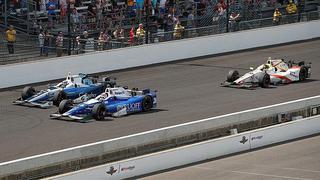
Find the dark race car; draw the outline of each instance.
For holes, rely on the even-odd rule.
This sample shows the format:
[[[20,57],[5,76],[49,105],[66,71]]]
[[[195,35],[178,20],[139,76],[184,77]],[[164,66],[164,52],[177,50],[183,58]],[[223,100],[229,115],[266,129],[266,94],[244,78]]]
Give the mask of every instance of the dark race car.
[[[81,73],[77,75],[73,75],[69,73],[65,80],[55,85],[49,85],[48,89],[37,91],[32,87],[28,86],[23,89],[22,93],[20,98],[13,102],[13,104],[18,105],[34,106],[35,107],[46,108],[50,107],[54,105],[58,106],[60,102],[64,99],[71,99],[79,103],[89,99],[95,97],[103,92],[108,87],[113,87],[115,84],[115,78],[112,79],[108,78],[102,78],[100,83],[98,78],[90,77],[86,74]]]

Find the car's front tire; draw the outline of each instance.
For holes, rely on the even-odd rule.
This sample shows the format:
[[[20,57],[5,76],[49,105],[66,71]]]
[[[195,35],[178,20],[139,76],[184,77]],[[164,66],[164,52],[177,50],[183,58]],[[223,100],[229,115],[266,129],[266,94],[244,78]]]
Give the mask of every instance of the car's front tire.
[[[21,96],[22,99],[25,100],[29,98],[35,94],[36,92],[34,88],[30,86],[25,86],[27,87],[23,88]]]
[[[65,100],[67,99],[63,100],[60,102],[58,110],[60,114],[62,114],[68,111],[72,108],[73,102],[72,100]]]
[[[263,73],[259,74],[258,78],[259,82],[259,86],[263,88],[268,88],[270,84],[271,80],[270,79],[270,75],[266,73]]]
[[[153,101],[151,96],[148,95],[144,97],[142,101],[142,110],[145,111],[149,111],[153,106]]]
[[[307,67],[303,66],[301,66],[299,74],[299,81],[305,81],[308,75],[308,71]]]
[[[65,99],[67,99],[67,94],[63,91],[58,91],[54,93],[53,101],[53,105],[57,106],[58,108],[60,103],[60,102]]]
[[[232,82],[239,78],[240,76],[239,77],[239,72],[236,70],[230,70],[227,76],[227,82]]]
[[[97,120],[98,121],[104,120],[106,108],[105,109],[104,105],[99,103],[100,104],[96,104],[93,106],[92,113],[93,118]]]

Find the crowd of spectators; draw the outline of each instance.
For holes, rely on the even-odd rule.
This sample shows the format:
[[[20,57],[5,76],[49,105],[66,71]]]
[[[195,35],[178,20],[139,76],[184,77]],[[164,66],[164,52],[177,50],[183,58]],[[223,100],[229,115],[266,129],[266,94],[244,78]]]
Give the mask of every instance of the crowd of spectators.
[[[229,5],[223,0],[127,0],[123,1],[109,0],[35,0],[35,7],[34,12],[44,12],[46,18],[38,19],[40,13],[34,13],[34,17],[38,36],[39,47],[41,56],[47,56],[51,42],[55,42],[53,45],[56,49],[57,56],[62,56],[66,45],[63,40],[67,37],[62,35],[65,33],[60,30],[58,34],[50,35],[54,29],[66,27],[68,10],[68,2],[70,5],[70,23],[75,45],[79,53],[84,53],[90,37],[94,38],[97,50],[104,50],[112,48],[109,43],[112,41],[118,42],[122,45],[124,44],[131,45],[142,44],[146,41],[145,37],[149,35],[149,41],[154,42],[160,39],[152,35],[157,34],[164,34],[159,36],[164,40],[181,39],[194,31],[189,30],[199,27],[211,25],[216,23],[221,31],[221,33],[229,23],[231,32],[239,30],[239,22],[245,17],[249,17],[248,12],[257,13],[256,7],[263,8],[274,8],[273,18],[273,22],[276,26],[281,23],[283,13],[284,14],[294,17],[289,19],[289,22],[297,21],[295,17],[303,0],[231,0]],[[26,8],[27,4],[27,0],[11,0],[8,4],[10,11]],[[9,53],[14,53],[12,44],[7,37],[8,43],[8,49]],[[286,6],[285,12],[281,12],[279,6]],[[0,0],[0,5],[3,9],[3,0]],[[229,18],[227,18],[227,9],[229,6]],[[93,32],[97,33],[96,37]]]

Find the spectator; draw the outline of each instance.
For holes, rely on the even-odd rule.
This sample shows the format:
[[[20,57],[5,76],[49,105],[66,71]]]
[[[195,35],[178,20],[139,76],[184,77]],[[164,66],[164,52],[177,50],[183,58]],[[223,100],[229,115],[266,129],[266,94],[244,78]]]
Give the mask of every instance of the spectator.
[[[48,17],[48,21],[49,25],[48,26],[49,28],[53,28],[54,26],[55,14],[56,6],[57,6],[54,0],[49,0],[49,2],[47,4]]]
[[[132,27],[129,33],[129,41],[130,45],[133,45],[134,43],[135,33],[135,29],[133,24]]]
[[[187,18],[187,28],[195,28],[195,25],[194,16],[195,18],[194,14],[194,10],[192,10],[189,14]]]
[[[14,44],[16,41],[16,31],[13,26],[14,25],[10,25],[8,31],[7,29],[6,34],[7,46],[9,54],[14,54]]]
[[[44,32],[44,41],[43,54],[46,56],[48,56],[48,49],[50,44],[51,36],[47,30]]]
[[[229,20],[230,26],[230,30],[233,31],[237,31],[239,30],[240,14],[235,12],[231,13]]]
[[[99,36],[98,39],[98,51],[103,51],[104,49],[105,43],[106,43],[103,31],[101,31]]]
[[[79,26],[80,22],[80,17],[79,13],[78,13],[76,8],[74,8],[71,15],[71,21],[72,19],[71,24],[71,26],[73,31],[76,32]]]
[[[153,15],[154,15],[158,14],[157,10],[158,4],[157,0],[151,0],[152,14]]]
[[[154,43],[155,38],[158,31],[158,25],[156,16],[153,16],[149,19],[151,19],[151,21],[149,25],[150,39],[151,43]]]
[[[143,44],[143,41],[145,36],[145,32],[143,28],[143,24],[141,23],[140,22],[138,29],[136,31],[136,36],[138,40],[139,45],[140,44]]]
[[[144,2],[144,0],[136,0],[136,4],[137,16],[139,22],[141,22],[142,13]]]
[[[63,33],[60,31],[58,34],[57,38],[56,39],[56,43],[57,57],[61,57],[63,53]]]
[[[86,31],[84,31],[81,36],[77,36],[79,37],[78,39],[79,53],[85,53],[85,50],[86,44],[88,40],[88,32]]]
[[[218,17],[219,25],[219,30],[221,33],[226,26],[227,21],[226,18],[226,5],[225,5],[223,0],[222,1],[221,0],[219,4],[218,2],[218,13],[219,19]]]
[[[282,17],[282,15],[278,8],[276,8],[273,15],[273,22],[275,25],[279,25]]]
[[[289,2],[286,7],[286,11],[288,16],[288,22],[291,23],[295,22],[295,20],[297,12],[297,7],[293,2],[292,0],[289,0]]]
[[[175,26],[174,30],[174,34],[173,34],[175,39],[181,39],[182,38],[183,30],[184,32],[184,27],[181,25],[179,20],[178,20]]]
[[[46,11],[46,0],[40,0],[40,11],[42,12]]]
[[[60,8],[60,23],[64,23],[66,15],[67,15],[67,5],[66,0],[59,0]]]
[[[95,3],[96,16],[96,20],[98,27],[101,27],[102,25],[102,21],[103,23],[102,19],[103,15],[102,17],[102,4],[101,0],[96,0]]]
[[[120,27],[122,26],[119,25],[115,28],[117,29],[113,32],[113,36],[114,36],[116,40],[121,41],[124,39],[124,29]]]
[[[166,0],[160,0],[159,6],[160,12],[160,14],[165,14],[166,12],[165,13],[166,9]]]
[[[40,29],[40,32],[38,36],[39,45],[40,51],[40,56],[43,56],[44,54],[44,42],[45,36],[42,29],[41,31]]]
[[[175,9],[171,8],[169,9],[169,13],[167,17],[166,26],[167,24],[166,29],[167,33],[165,35],[165,39],[167,40],[171,40],[172,38],[172,33],[174,29],[174,25],[175,19],[174,14],[174,10]]]

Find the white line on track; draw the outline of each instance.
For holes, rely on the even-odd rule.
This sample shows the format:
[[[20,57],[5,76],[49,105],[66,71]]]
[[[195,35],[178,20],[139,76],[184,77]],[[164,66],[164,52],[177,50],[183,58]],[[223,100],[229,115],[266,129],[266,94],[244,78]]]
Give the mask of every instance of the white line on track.
[[[296,168],[283,168],[281,169],[293,170],[298,171],[302,171],[316,173],[320,173],[320,171],[315,170],[311,170]]]
[[[273,175],[267,174],[255,173],[240,171],[230,171],[222,170],[218,170],[216,171],[224,172],[228,172],[242,174],[252,175],[259,176],[269,177],[276,178],[288,179],[297,180],[312,180],[314,179],[304,178],[295,177],[287,176],[283,176]],[[195,167],[195,168],[207,170],[215,170],[215,169],[204,167]]]
[[[315,173],[320,173],[320,171],[314,170],[303,169],[297,168],[281,167],[271,167],[267,165],[258,164],[254,164],[250,163],[250,165],[258,167],[261,167],[271,169],[273,168],[280,169],[288,170],[301,171]],[[248,164],[247,163],[235,162],[230,163],[228,162],[223,162],[226,164],[235,164],[248,166]]]
[[[313,179],[301,178],[287,176],[283,176],[271,175],[267,174],[253,173],[248,172],[236,171],[229,171],[235,173],[246,174],[260,176],[270,177],[279,178],[289,179],[302,180],[311,180]]]

